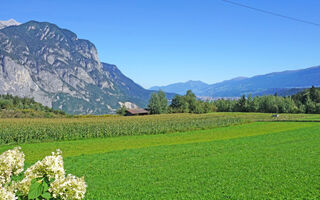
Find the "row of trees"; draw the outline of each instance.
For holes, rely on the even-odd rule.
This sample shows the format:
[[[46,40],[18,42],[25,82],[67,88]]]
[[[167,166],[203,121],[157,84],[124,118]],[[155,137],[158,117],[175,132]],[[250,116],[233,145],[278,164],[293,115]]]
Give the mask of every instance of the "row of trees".
[[[320,113],[320,88],[316,88],[314,86],[295,95],[284,97],[276,95],[258,96],[252,97],[252,95],[245,96],[245,95],[238,99],[221,99],[214,101],[202,101],[197,99],[195,94],[189,89],[184,96],[176,95],[171,101],[170,106],[166,94],[162,91],[159,91],[151,95],[147,108],[151,114],[176,113],[195,113],[224,112],[250,112],[273,113]],[[119,114],[125,114],[126,108],[122,107],[116,112]]]
[[[174,113],[203,113],[214,112],[217,110],[216,107],[213,102],[205,102],[197,99],[195,94],[190,90],[188,90],[186,94],[186,95],[183,96],[177,95],[173,98],[170,105],[168,104],[168,100],[166,97],[165,93],[162,91],[156,92],[158,93],[153,93],[149,101],[148,108],[149,112],[152,114]]]
[[[257,96],[253,98],[250,94],[247,98],[243,96],[239,99],[225,99],[215,100],[214,104],[219,112],[252,112],[275,113],[320,113],[320,89],[313,86],[312,88],[303,91],[295,95],[291,96],[283,97],[275,95],[261,96]]]

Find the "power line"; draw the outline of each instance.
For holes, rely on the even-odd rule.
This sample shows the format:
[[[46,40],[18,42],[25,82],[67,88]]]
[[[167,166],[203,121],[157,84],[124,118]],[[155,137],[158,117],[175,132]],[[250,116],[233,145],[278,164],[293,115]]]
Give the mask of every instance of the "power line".
[[[257,8],[253,7],[243,4],[228,0],[220,0],[222,1],[231,4],[241,7],[250,9],[256,11],[271,15],[283,18],[294,21],[311,25],[315,26],[320,27],[320,24],[313,22],[297,18],[288,16],[281,14],[270,11]]]

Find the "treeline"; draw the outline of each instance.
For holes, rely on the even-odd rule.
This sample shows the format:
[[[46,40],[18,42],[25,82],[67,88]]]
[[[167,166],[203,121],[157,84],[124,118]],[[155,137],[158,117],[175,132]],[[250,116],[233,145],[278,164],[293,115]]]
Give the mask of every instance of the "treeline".
[[[217,112],[251,112],[274,113],[310,113],[308,114],[316,113],[320,114],[320,88],[315,88],[313,85],[311,89],[307,89],[295,95],[285,97],[277,96],[277,94],[273,95],[263,96],[257,96],[253,98],[250,94],[248,97],[243,96],[239,99],[221,99],[214,101],[214,104],[217,108]]]
[[[40,113],[51,113],[52,115],[48,114],[45,116],[60,115],[65,115],[65,112],[60,110],[55,110],[39,103],[34,101],[34,99],[30,98],[22,98],[8,94],[4,95],[0,95],[0,110],[2,114],[3,115],[0,116],[5,117],[3,113],[7,113],[9,115],[14,115],[14,117],[19,117],[26,114],[44,116]],[[21,113],[21,116],[20,114],[16,113]]]
[[[217,109],[213,102],[206,101],[202,101],[197,99],[195,94],[190,90],[188,90],[186,94],[187,95],[180,96],[182,95],[176,95],[172,100],[170,106],[169,104],[165,94],[162,90],[156,93],[153,93],[149,101],[148,107],[147,108],[151,114],[175,113],[198,113],[196,114],[204,113],[215,112]]]

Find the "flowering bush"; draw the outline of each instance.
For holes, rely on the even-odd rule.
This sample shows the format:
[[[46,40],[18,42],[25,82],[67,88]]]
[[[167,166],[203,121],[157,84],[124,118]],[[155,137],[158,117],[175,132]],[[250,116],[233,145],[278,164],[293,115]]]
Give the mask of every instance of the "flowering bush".
[[[17,147],[12,150],[9,150],[0,155],[0,185],[3,185],[9,183],[11,180],[11,176],[20,174],[23,170],[24,166],[24,154],[21,152],[19,147]]]
[[[24,172],[24,178],[20,181],[16,182],[11,180],[12,176],[16,176],[22,173],[24,169],[24,155],[20,150],[20,146],[11,150],[9,150],[0,155],[0,200],[14,200],[18,199],[22,200],[27,199],[44,199],[79,200],[84,198],[87,187],[83,177],[81,179],[69,174],[66,177],[63,160],[60,150],[53,152],[51,156],[46,156],[42,161],[38,161]]]

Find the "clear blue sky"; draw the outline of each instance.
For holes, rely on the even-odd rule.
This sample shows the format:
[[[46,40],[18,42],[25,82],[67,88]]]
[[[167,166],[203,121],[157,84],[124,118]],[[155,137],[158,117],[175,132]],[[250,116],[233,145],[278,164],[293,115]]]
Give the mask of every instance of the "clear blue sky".
[[[1,0],[0,20],[6,20],[13,18],[20,22],[25,22],[32,20],[51,22],[75,32],[79,38],[88,39],[96,45],[101,61],[116,64],[123,73],[141,85],[147,88],[154,85],[163,85],[190,80],[201,80],[208,83],[213,83],[239,76],[251,76],[271,72],[303,68],[320,65],[320,27],[313,26],[284,19],[235,6],[218,0],[92,0]],[[241,3],[298,18],[320,23],[320,0],[232,0]]]

